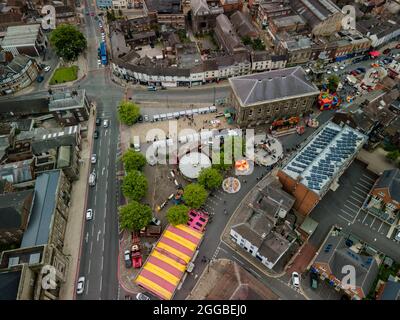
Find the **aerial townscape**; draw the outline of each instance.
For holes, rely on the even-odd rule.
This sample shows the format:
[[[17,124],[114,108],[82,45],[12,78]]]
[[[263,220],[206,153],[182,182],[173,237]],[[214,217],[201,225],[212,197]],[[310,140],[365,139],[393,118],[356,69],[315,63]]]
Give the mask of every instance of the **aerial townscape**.
[[[0,0],[0,300],[151,300],[159,303],[169,300],[275,300],[400,300],[400,0]]]

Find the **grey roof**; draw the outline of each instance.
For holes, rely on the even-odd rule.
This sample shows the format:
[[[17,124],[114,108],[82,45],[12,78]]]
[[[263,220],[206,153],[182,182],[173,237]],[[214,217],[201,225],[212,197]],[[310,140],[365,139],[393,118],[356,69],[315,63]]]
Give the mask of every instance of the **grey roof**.
[[[230,20],[234,27],[237,33],[240,37],[251,36],[254,34],[257,35],[258,33],[256,29],[252,23],[246,15],[245,15],[240,11],[236,11],[231,15]]]
[[[49,102],[49,110],[50,112],[54,111],[81,108],[85,106],[84,101],[86,95],[85,90],[75,90],[74,92],[64,91],[56,92],[51,95]]]
[[[288,250],[291,245],[291,242],[279,234],[275,232],[270,232],[266,237],[262,244],[259,248],[258,253],[262,256],[268,259],[268,261],[272,262],[275,264],[282,255]]]
[[[367,295],[378,274],[378,263],[374,257],[362,255],[356,253],[348,247],[346,245],[346,239],[342,236],[334,235],[330,235],[323,244],[315,260],[315,263],[321,263],[329,265],[331,273],[338,279],[342,279],[343,275],[342,271],[342,267],[346,265],[351,265],[355,267],[356,275],[356,287],[360,288],[365,295]]]
[[[57,161],[57,168],[60,169],[69,166],[71,161],[71,152],[72,146],[61,146],[59,149],[59,151]]]
[[[15,184],[33,180],[32,171],[32,165],[33,159],[28,159],[30,160],[26,160],[5,164],[0,166],[0,179],[4,179],[8,181],[13,184]]]
[[[381,300],[400,300],[400,282],[393,281],[395,280],[390,278],[389,278],[388,282],[385,285],[384,290],[381,297]]]
[[[312,28],[313,28],[322,21],[326,20],[330,16],[341,11],[332,1],[328,0],[290,0],[292,8],[308,22]]]
[[[225,14],[219,14],[216,19],[216,25],[215,32],[217,39],[223,47],[228,53],[232,53],[236,51],[245,51],[246,49],[242,43],[236,32],[233,27],[233,26],[228,18]]]
[[[52,227],[53,216],[55,211],[59,180],[61,175],[60,170],[55,170],[40,174],[36,179],[35,188],[35,199],[33,208],[27,229],[24,234],[22,239],[21,248],[34,246],[48,244],[50,234]]]
[[[397,168],[389,170],[385,170],[381,176],[378,180],[374,188],[387,188],[389,191],[391,198],[399,202],[400,202],[400,169]]]
[[[174,14],[179,13],[182,11],[180,9],[181,5],[180,0],[144,0],[147,7],[149,11],[155,11],[162,14]]]
[[[319,92],[318,88],[311,82],[306,79],[306,74],[301,67],[292,67],[294,68],[289,68],[265,72],[249,75],[232,78],[229,79],[230,84],[243,106],[245,106],[277,100],[286,99],[303,96],[317,96]]]
[[[14,76],[19,75],[28,63],[28,62],[32,60],[32,59],[25,55],[18,55],[14,57],[12,61],[5,66],[1,66],[0,73],[0,80],[6,79],[10,79]]]
[[[27,115],[47,113],[49,112],[49,106],[48,108],[49,101],[47,97],[29,99],[25,95],[24,97],[14,98],[11,100],[4,100],[0,101],[0,114],[7,114],[11,115],[11,111],[15,115]]]
[[[21,192],[8,193],[0,195],[0,230],[14,229],[23,228],[28,218],[27,216],[23,216],[23,209],[27,199],[33,194],[33,190],[19,191]]]
[[[6,34],[4,38],[1,43],[2,48],[9,47],[15,47],[27,45],[35,45],[36,40],[40,29],[40,24],[32,24],[30,25],[24,25],[8,27]]]
[[[209,14],[210,12],[208,5],[206,0],[191,0],[190,2],[190,6],[192,11],[192,15],[195,16],[199,14],[199,13],[203,15],[205,14]]]
[[[17,270],[19,271],[11,271],[1,272],[0,275],[0,300],[16,300],[21,276],[21,270]]]
[[[292,15],[290,16],[286,16],[280,17],[280,16],[272,18],[273,22],[278,28],[282,28],[294,25],[305,25],[306,23],[303,18],[299,15]]]

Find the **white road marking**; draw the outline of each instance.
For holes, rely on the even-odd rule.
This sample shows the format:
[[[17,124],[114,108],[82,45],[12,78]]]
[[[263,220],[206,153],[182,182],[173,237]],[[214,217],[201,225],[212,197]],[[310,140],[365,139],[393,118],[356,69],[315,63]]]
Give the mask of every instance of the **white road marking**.
[[[102,275],[100,278],[100,293],[102,290]],[[99,298],[100,300],[100,297]]]
[[[344,217],[339,214],[338,215],[339,217],[350,223],[352,222],[350,221]]]
[[[89,278],[86,283],[86,294],[85,292],[86,296],[88,294],[89,286]]]
[[[371,181],[371,182],[375,182],[375,180],[364,174],[362,176]]]
[[[104,245],[105,243],[104,238],[103,236],[102,245],[102,250],[104,253]]]
[[[366,191],[356,186],[354,186],[354,188],[361,192],[363,192],[366,196],[367,192]]]
[[[354,213],[357,213],[357,211],[353,208],[350,207],[345,204],[343,205],[349,210]],[[360,208],[358,206],[355,207]]]
[[[89,260],[88,271],[88,275],[90,273],[91,261],[92,260]]]
[[[102,256],[101,265],[101,271],[103,271],[104,260],[104,256]]]
[[[358,182],[357,185],[358,186],[363,189],[365,190],[363,191],[368,193],[370,191],[370,187],[367,187],[362,184]]]
[[[374,223],[376,219],[375,215],[374,218],[372,222],[369,226],[372,228],[372,226]]]
[[[234,256],[232,256],[233,258],[234,259],[240,263],[240,264],[244,265],[244,263],[240,260]]]
[[[360,202],[358,203],[363,204],[363,202],[357,199],[352,196],[350,196],[350,198],[357,202]]]
[[[89,234],[87,231],[85,238],[85,242],[87,243],[88,242]]]
[[[94,230],[94,225],[92,223],[92,230],[91,235],[93,238]]]
[[[103,234],[105,234],[105,227],[106,225],[104,220],[103,229]]]
[[[342,209],[340,209],[342,212],[348,216],[351,216],[349,217],[354,218],[354,216],[350,214],[346,211]]]
[[[370,214],[366,214],[362,222],[364,225],[364,222],[369,215]]]
[[[360,181],[364,182],[370,189],[373,185],[372,183],[362,178],[360,178]]]
[[[353,190],[352,193],[364,200],[365,199],[365,195],[361,195]]]
[[[379,233],[381,229],[384,224],[382,221],[381,224],[378,230]]]
[[[104,175],[105,167],[103,167],[102,170],[102,174],[100,175]]]
[[[99,241],[100,233],[101,235],[101,230],[98,230],[97,237],[97,241]]]

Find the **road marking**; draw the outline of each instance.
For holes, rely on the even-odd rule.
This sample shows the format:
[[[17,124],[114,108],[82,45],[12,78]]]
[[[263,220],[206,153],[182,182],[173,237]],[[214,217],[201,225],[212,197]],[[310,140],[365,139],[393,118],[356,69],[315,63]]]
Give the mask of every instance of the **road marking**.
[[[101,230],[98,230],[97,237],[97,241],[99,241],[100,233],[101,235]]]
[[[244,263],[240,260],[234,256],[232,256],[233,258],[234,259],[240,263],[240,264],[244,265]]]
[[[97,187],[97,184],[96,187],[96,192],[94,198],[94,203],[96,203]]]
[[[381,229],[384,224],[382,221],[381,224],[377,232],[380,232]]]
[[[89,260],[88,271],[88,275],[90,273],[91,261],[92,260]]]
[[[343,213],[351,217],[352,218],[354,218],[354,216],[350,214],[346,211],[342,209],[340,209]]]
[[[218,248],[226,253],[228,253],[227,250],[223,249],[225,248],[220,247]]]
[[[103,271],[104,260],[104,256],[102,256],[101,265],[101,271]]]
[[[364,190],[356,186],[354,186],[354,188],[361,192],[364,192],[362,193],[366,194],[368,193]]]
[[[94,230],[94,224],[92,224],[92,230],[91,235],[93,238]]]
[[[103,234],[105,234],[105,227],[106,225],[104,220],[103,227]]]
[[[364,222],[369,215],[370,214],[366,214],[362,222],[364,225]]]
[[[344,217],[339,214],[338,215],[339,217],[350,223],[352,222],[350,221]]]
[[[372,226],[374,223],[376,219],[375,215],[374,218],[372,222],[369,226],[372,228]]]
[[[361,201],[357,199],[352,196],[350,196],[350,198],[357,202],[360,202],[358,203],[363,204],[363,201]]]
[[[100,278],[100,293],[102,290],[102,275]],[[99,298],[100,300],[100,297]]]
[[[367,192],[367,194],[370,190],[370,188],[368,187],[366,187],[359,183],[356,184],[358,185],[354,187],[357,189],[360,189],[358,190],[365,192],[363,193]],[[364,190],[361,189],[357,187],[358,186],[364,189]],[[365,190],[366,188],[366,192]]]
[[[253,269],[249,268],[249,269],[251,272],[252,273],[253,273],[260,278],[261,278],[261,275],[260,275],[255,271]]]
[[[86,296],[88,294],[89,286],[89,278],[86,283],[86,294],[85,292]]]
[[[375,180],[364,174],[362,176],[366,178],[372,182],[375,182]]]
[[[104,175],[105,167],[103,167],[102,170],[102,174],[100,175]]]
[[[89,234],[87,231],[85,238],[85,242],[88,243]]]
[[[361,195],[353,190],[352,193],[353,193],[359,197],[364,200],[365,199],[365,195]]]
[[[103,236],[102,245],[102,250],[104,253],[104,245],[105,243],[104,238]]]
[[[362,181],[366,184],[368,184],[366,185],[370,187],[370,188],[374,185],[372,183],[362,178],[360,178],[360,181]]]
[[[345,207],[351,211],[355,213],[359,212],[353,208],[350,207],[345,204],[344,205]],[[360,207],[350,202],[348,203],[351,204],[356,207],[357,207],[357,209]]]

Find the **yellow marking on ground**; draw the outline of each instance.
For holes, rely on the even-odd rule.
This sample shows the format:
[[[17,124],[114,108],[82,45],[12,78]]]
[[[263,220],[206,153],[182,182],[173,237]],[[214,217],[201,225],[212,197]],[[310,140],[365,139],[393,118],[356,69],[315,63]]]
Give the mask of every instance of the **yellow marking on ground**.
[[[147,262],[143,268],[153,273],[171,283],[171,284],[176,286],[179,282],[181,280],[167,271],[149,262]]]
[[[174,227],[178,229],[179,229],[199,239],[201,239],[203,235],[201,233],[197,232],[191,228],[185,225],[178,225]]]
[[[153,257],[157,258],[166,263],[170,265],[183,272],[185,271],[186,267],[180,263],[172,259],[167,256],[162,254],[155,250],[154,250],[152,254]]]

